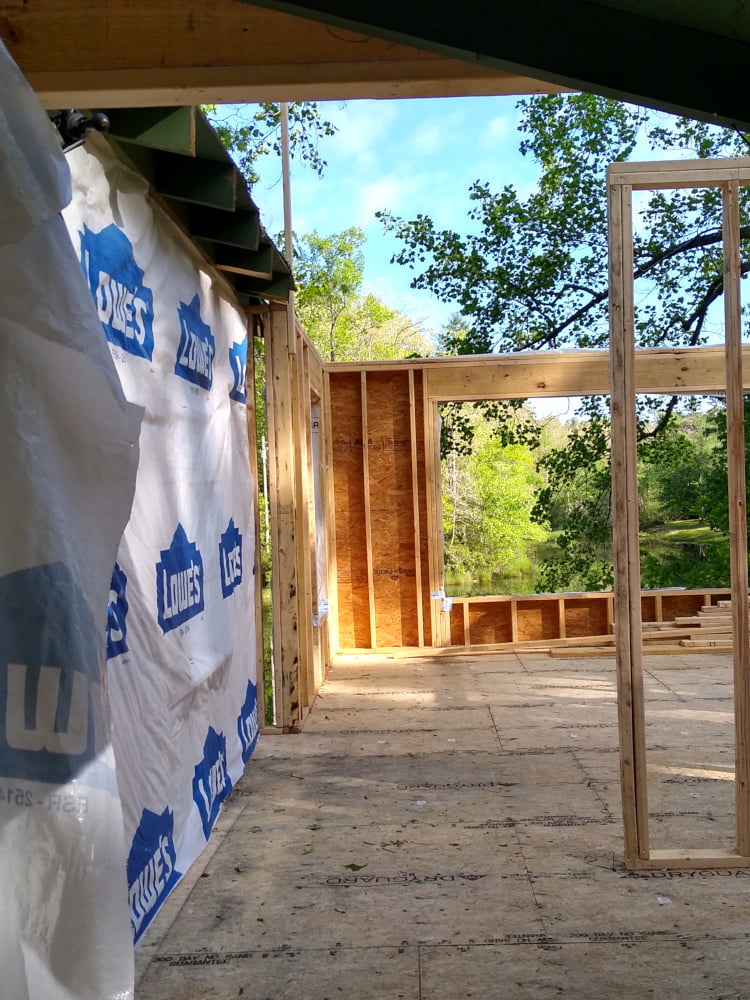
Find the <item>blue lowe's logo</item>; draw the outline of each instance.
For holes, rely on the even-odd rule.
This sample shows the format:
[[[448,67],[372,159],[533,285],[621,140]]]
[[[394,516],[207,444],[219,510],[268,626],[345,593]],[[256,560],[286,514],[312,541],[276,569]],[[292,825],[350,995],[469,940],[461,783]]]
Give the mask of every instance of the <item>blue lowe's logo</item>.
[[[81,265],[107,340],[131,354],[151,360],[154,346],[153,325],[154,312],[152,291],[143,285],[144,272],[135,262],[133,247],[126,235],[113,223],[96,234],[85,226],[81,235]]]
[[[242,343],[233,343],[229,350],[229,359],[233,377],[233,384],[229,394],[230,399],[242,403],[246,403],[246,379],[247,361],[248,341],[246,336]]]
[[[220,536],[219,547],[220,570],[222,595],[224,599],[228,598],[240,583],[242,578],[242,536],[231,518],[227,530]]]
[[[126,594],[127,582],[127,576],[117,562],[115,564],[110,589],[107,628],[106,654],[109,659],[128,653],[128,647],[126,639],[128,603]]]
[[[238,734],[241,742],[243,763],[247,763],[256,745],[259,733],[259,727],[257,707],[256,688],[252,681],[248,681],[246,697],[238,718]]]
[[[178,311],[180,326],[180,339],[174,371],[179,377],[210,391],[213,378],[213,363],[215,355],[215,340],[209,326],[202,321],[200,314],[200,297],[196,294],[189,304],[181,301]]]
[[[193,797],[199,812],[204,834],[207,840],[221,808],[221,804],[232,790],[232,783],[227,772],[226,751],[226,740],[223,733],[217,733],[213,727],[209,727],[203,750],[203,757],[199,764],[195,766],[192,785],[193,789]]]
[[[98,664],[101,631],[92,622],[89,606],[66,565],[58,563],[21,570],[0,578],[0,776],[65,785],[96,757],[96,728],[99,721]]]
[[[196,544],[189,541],[182,525],[178,524],[169,548],[160,552],[160,560],[156,565],[157,607],[157,621],[165,634],[204,611],[203,572],[203,561]]]
[[[174,815],[166,807],[160,815],[144,808],[138,828],[134,835],[127,861],[128,894],[134,939],[136,943],[148,926],[159,908],[181,876],[176,867],[176,855],[173,835]]]

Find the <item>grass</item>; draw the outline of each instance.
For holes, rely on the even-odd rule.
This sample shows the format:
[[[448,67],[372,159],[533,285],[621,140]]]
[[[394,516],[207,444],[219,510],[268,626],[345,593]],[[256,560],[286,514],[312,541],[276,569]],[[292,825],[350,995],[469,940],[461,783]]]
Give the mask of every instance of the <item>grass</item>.
[[[723,533],[716,531],[697,519],[693,520],[674,521],[655,526],[641,532],[640,537],[644,540],[651,539],[666,544],[686,544],[703,545],[721,541],[726,537]]]

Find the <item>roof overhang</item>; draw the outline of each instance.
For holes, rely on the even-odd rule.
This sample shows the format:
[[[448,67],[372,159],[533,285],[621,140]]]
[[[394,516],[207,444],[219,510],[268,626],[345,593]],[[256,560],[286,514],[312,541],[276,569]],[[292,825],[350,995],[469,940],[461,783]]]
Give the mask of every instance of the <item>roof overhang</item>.
[[[398,43],[291,14],[235,0],[194,0],[190,3],[138,0],[107,4],[91,0],[0,0],[0,35],[46,108],[99,106],[105,108],[252,102],[522,94],[560,90],[557,86],[520,76],[515,72],[454,58],[419,45]]]
[[[152,194],[195,245],[208,263],[222,273],[243,305],[251,305],[261,300],[286,302],[294,286],[289,265],[265,232],[260,220],[259,211],[248,190],[245,180],[219,138],[202,113],[192,107],[178,108],[168,107],[109,111],[110,131],[107,140],[119,155],[148,181]]]
[[[354,30],[398,44],[415,45],[466,64],[543,80],[549,85],[588,91],[739,128],[750,129],[750,111],[744,85],[750,62],[750,6],[731,0],[537,0],[526,2],[500,0],[490,3],[468,0],[458,7],[424,0],[395,3],[378,0],[298,0],[256,0],[262,6],[320,20],[339,29]]]

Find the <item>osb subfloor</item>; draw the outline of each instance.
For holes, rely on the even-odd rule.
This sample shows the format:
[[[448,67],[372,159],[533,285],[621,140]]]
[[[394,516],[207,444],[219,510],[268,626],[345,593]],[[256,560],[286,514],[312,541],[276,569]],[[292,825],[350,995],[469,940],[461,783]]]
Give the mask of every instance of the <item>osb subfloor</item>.
[[[210,846],[152,926],[137,956],[137,1000],[456,1000],[467,997],[516,1000],[686,998],[696,1000],[747,1000],[750,996],[750,870],[627,873],[623,867],[613,659],[552,659],[536,653],[459,658],[407,659],[351,657],[337,662],[300,736],[264,737],[222,815]],[[651,843],[661,848],[733,848],[733,737],[731,671],[728,657],[649,657],[646,666]]]

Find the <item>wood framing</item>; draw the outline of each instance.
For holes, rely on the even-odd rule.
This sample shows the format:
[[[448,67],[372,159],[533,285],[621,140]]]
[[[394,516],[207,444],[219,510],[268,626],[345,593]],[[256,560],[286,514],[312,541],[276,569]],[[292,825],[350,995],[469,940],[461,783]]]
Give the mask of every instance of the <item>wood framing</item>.
[[[696,163],[694,174],[685,162],[654,165],[615,164],[609,172],[611,351],[555,352],[533,355],[414,359],[401,362],[327,365],[331,412],[335,534],[338,560],[339,649],[383,648],[380,626],[387,619],[392,648],[405,647],[403,625],[414,623],[419,599],[402,605],[377,597],[374,580],[384,560],[395,566],[405,549],[372,526],[371,507],[389,485],[394,492],[388,520],[408,519],[413,567],[419,567],[424,625],[416,641],[444,653],[545,645],[564,653],[585,637],[600,637],[601,646],[575,655],[602,655],[604,646],[616,644],[621,767],[626,863],[633,868],[726,866],[750,864],[750,641],[747,612],[746,488],[744,478],[743,390],[747,390],[750,348],[740,343],[738,190],[750,181],[750,167],[745,160]],[[615,594],[539,595],[455,599],[443,605],[438,402],[453,400],[481,400],[612,394]],[[669,621],[702,611],[731,596],[734,615],[737,849],[653,850],[649,841],[643,664],[644,653],[658,652],[653,635],[643,631],[644,623]],[[732,589],[641,592],[640,581],[635,397],[638,392],[673,395],[727,393]],[[645,187],[700,186],[721,186],[724,200],[726,346],[635,351],[632,243],[632,190]],[[402,434],[410,449],[410,466],[397,491],[390,480],[372,476],[371,388],[381,378],[389,387],[385,403],[393,442]],[[658,651],[700,652],[729,646],[725,628],[714,640],[675,629],[674,645],[660,645]],[[352,441],[350,429],[362,426],[362,440]],[[399,640],[396,616],[403,627]]]
[[[417,640],[420,647],[424,646],[424,615],[423,602],[418,598],[422,593],[421,532],[421,521],[419,495],[419,453],[417,437],[416,398],[414,373],[411,369],[408,374],[411,460],[411,481],[414,529],[414,549],[415,585],[417,596],[416,606],[417,620]]]
[[[334,488],[333,427],[331,415],[330,385],[328,373],[324,371],[322,404],[323,426],[321,436],[322,450],[322,479],[325,496],[324,509],[326,544],[327,593],[329,606],[327,618],[328,640],[328,648],[331,654],[340,647],[338,592],[338,568],[336,544],[336,522],[334,502]]]
[[[335,587],[340,648],[372,648],[423,645],[432,634],[429,624],[430,600],[423,593],[424,583],[430,579],[427,546],[422,528],[428,516],[424,477],[425,468],[421,381],[407,370],[395,372],[329,372],[330,411],[336,560],[337,568]]]
[[[610,327],[612,454],[612,511],[615,590],[614,613],[617,655],[618,716],[620,736],[620,767],[625,837],[625,860],[629,867],[648,857],[648,813],[641,638],[641,611],[636,437],[634,320],[633,311],[632,194],[629,184],[611,188],[609,203],[610,261]]]
[[[259,489],[257,440],[257,417],[255,401],[255,354],[253,348],[253,341],[256,321],[268,323],[270,317],[266,315],[262,318],[249,316],[247,326],[248,344],[246,371],[247,424],[250,467],[253,482],[254,516],[254,557],[253,570],[254,588],[255,660],[257,670],[256,690],[259,723],[262,728],[265,724],[266,712],[264,674],[264,647],[261,579],[262,579],[260,522],[258,505]]]
[[[724,277],[728,475],[728,489],[734,655],[735,730],[735,792],[737,853],[750,858],[750,638],[748,631],[747,497],[745,475],[745,452],[741,333],[739,189],[738,179],[732,179],[722,188],[723,208]]]
[[[607,350],[548,351],[531,354],[471,356],[452,358],[431,358],[398,362],[340,363],[328,366],[331,371],[390,371],[411,370],[422,373],[426,396],[433,401],[461,401],[559,397],[589,395],[607,395],[610,391],[610,362]],[[646,349],[635,351],[636,392],[658,394],[694,394],[722,392],[725,384],[724,351],[719,347]],[[742,348],[745,371],[750,357],[750,345]],[[750,388],[750,376],[745,375],[745,388]]]
[[[266,381],[270,450],[269,473],[269,501],[272,530],[272,557],[273,650],[276,724],[284,731],[292,731],[298,728],[301,718],[300,685],[300,648],[298,594],[297,507],[298,501],[295,477],[295,423],[293,411],[292,367],[288,350],[288,324],[286,307],[271,308],[270,328],[266,340]]]
[[[308,456],[309,389],[305,378],[303,341],[301,336],[297,336],[296,325],[291,323],[296,340],[296,350],[289,352],[290,377],[292,392],[292,414],[293,422],[296,517],[295,544],[298,587],[297,596],[299,647],[300,662],[299,669],[299,682],[300,718],[304,717],[305,711],[312,702],[314,689],[312,564],[310,544],[310,490]]]
[[[482,647],[507,648],[532,643],[537,647],[553,646],[562,641],[572,647],[588,638],[609,636],[614,643],[613,594],[604,592],[582,593],[454,597],[449,615],[449,633],[447,647],[478,648]],[[642,623],[673,623],[681,616],[695,616],[708,606],[715,606],[731,597],[728,587],[688,591],[668,589],[641,592]],[[692,634],[695,630],[685,629],[685,635]],[[638,637],[639,644],[648,633]]]
[[[128,107],[219,103],[339,100],[361,98],[490,95],[561,91],[559,86],[347,30],[233,0],[209,0],[109,3],[92,0],[26,0],[0,0],[0,36],[46,107]]]
[[[439,402],[610,393],[610,357],[608,351],[594,350],[499,356],[415,359],[394,362],[342,363],[326,365],[330,401],[332,525],[328,535],[336,548],[337,570],[332,573],[331,598],[340,610],[331,616],[340,631],[331,648],[343,650],[425,645],[433,648],[561,638],[606,633],[614,614],[605,612],[603,602],[586,595],[570,595],[553,606],[545,596],[507,599],[454,599],[452,611],[443,610],[442,516],[440,511]],[[637,392],[680,394],[723,392],[726,381],[724,350],[720,347],[639,350],[633,353],[631,383]],[[646,598],[649,620],[662,620],[661,595]],[[686,614],[698,610],[698,594],[684,597]],[[665,594],[664,618],[670,620],[671,597]],[[742,347],[742,356],[750,362],[750,347]],[[615,459],[624,467],[624,456]]]
[[[674,868],[733,867],[750,865],[750,637],[748,633],[748,582],[743,388],[746,350],[740,343],[741,326],[739,232],[739,186],[750,185],[750,161],[726,160],[611,165],[608,172],[610,235],[610,338],[612,387],[613,520],[615,528],[615,626],[617,641],[618,687],[622,790],[626,864],[634,868]],[[639,390],[634,347],[634,311],[631,198],[633,190],[677,188],[721,187],[723,204],[725,374],[724,379],[727,407],[728,473],[731,567],[732,645],[734,659],[736,848],[732,851],[709,848],[652,850],[649,845],[646,748],[641,633],[642,596],[639,585],[635,393]],[[717,349],[698,348],[695,356],[699,364]]]
[[[285,733],[298,731],[331,665],[328,617],[318,605],[317,570],[317,546],[327,547],[325,538],[317,538],[315,518],[315,476],[320,475],[320,501],[325,506],[325,469],[316,470],[312,454],[311,399],[323,389],[325,379],[322,362],[301,328],[292,320],[296,350],[289,350],[289,320],[286,307],[272,307],[270,325],[265,337],[267,407],[271,457],[269,465],[269,503],[272,527],[273,660],[276,727]],[[320,423],[326,424],[325,408],[321,407]],[[326,464],[325,449],[319,461]]]

